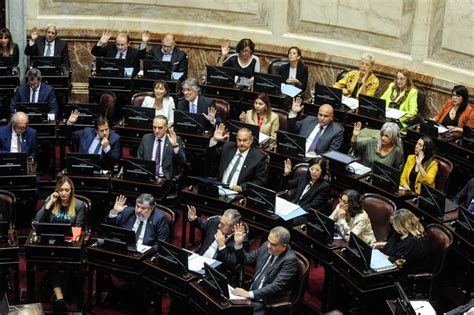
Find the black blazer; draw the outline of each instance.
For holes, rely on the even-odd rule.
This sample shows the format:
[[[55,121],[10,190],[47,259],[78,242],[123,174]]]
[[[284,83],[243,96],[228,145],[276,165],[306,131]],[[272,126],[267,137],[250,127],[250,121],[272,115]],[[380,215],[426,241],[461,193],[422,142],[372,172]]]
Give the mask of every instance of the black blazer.
[[[186,53],[175,47],[173,50],[171,58],[171,70],[174,72],[184,72],[183,79],[187,76],[188,61],[188,57]],[[139,50],[139,55],[140,59],[153,59],[161,61],[163,57],[162,45],[157,45],[147,52],[145,48]]]
[[[325,180],[321,178],[314,184],[311,187],[305,195],[301,199],[301,196],[305,188],[309,181],[306,173],[294,179],[289,180],[289,176],[281,176],[281,186],[286,188],[292,190],[290,194],[292,197],[287,199],[293,203],[298,204],[306,211],[313,209],[318,209],[324,206],[330,195],[331,188],[330,183]]]
[[[13,61],[13,66],[18,66],[19,60],[19,49],[17,44],[15,42],[13,45],[13,51],[10,57],[12,57]]]
[[[93,47],[91,51],[92,55],[98,57],[115,58],[117,54],[118,50],[115,43],[109,43],[105,46],[98,46],[97,44]],[[140,69],[140,61],[137,48],[128,47],[126,54],[125,61],[125,67],[133,67],[134,69],[132,76],[136,76]]]
[[[62,64],[67,67],[69,67],[70,63],[68,51],[68,45],[66,41],[56,38],[54,42],[54,56],[62,57]],[[24,50],[25,55],[34,56],[43,56],[46,44],[46,40],[44,36],[38,36],[33,46],[30,46],[28,41]]]
[[[304,93],[306,89],[308,80],[308,68],[303,62],[299,62],[297,66],[297,70],[296,77],[302,84],[303,85],[298,87],[302,89],[302,93]],[[282,78],[282,82],[286,82],[288,78],[290,69],[290,63],[287,63],[282,65],[279,69],[279,73]]]

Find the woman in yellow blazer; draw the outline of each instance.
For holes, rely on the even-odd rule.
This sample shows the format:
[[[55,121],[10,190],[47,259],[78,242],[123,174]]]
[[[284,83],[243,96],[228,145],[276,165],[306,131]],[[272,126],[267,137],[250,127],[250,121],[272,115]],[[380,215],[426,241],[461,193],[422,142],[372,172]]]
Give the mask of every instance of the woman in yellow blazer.
[[[351,71],[347,73],[344,77],[333,85],[333,87],[342,89],[344,96],[352,97],[356,97],[360,94],[371,96],[374,96],[377,89],[379,85],[379,81],[377,77],[373,74],[373,68],[375,59],[373,55],[366,53],[362,55],[359,70]]]
[[[435,186],[435,181],[438,170],[438,161],[434,157],[434,151],[435,145],[432,139],[426,135],[417,140],[415,147],[415,154],[409,155],[400,178],[400,185],[405,188],[414,191],[419,194],[421,190],[421,183],[424,183],[434,188]]]
[[[251,124],[260,126],[260,132],[261,132],[269,136],[272,140],[276,140],[276,133],[279,128],[279,119],[278,115],[271,110],[271,106],[269,97],[264,93],[260,93],[257,97],[254,102],[253,108],[245,112],[242,112],[239,117],[240,121]]]

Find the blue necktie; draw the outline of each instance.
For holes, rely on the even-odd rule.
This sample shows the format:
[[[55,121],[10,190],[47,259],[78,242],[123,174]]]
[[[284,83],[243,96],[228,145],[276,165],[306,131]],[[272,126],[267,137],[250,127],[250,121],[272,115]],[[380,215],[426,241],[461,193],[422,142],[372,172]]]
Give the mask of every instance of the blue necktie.
[[[31,101],[32,103],[36,103],[36,98],[35,100],[36,96],[36,90],[34,89],[32,89],[32,94]]]
[[[196,104],[194,103],[192,103],[191,106],[191,113],[196,113],[197,112],[196,108]]]
[[[320,126],[319,130],[310,146],[307,152],[315,152],[315,149],[318,141],[322,133],[323,129],[324,128]]]
[[[101,140],[99,137],[99,141],[94,151],[94,154],[99,154],[99,153],[101,146]]]
[[[45,55],[46,56],[48,57],[51,56],[51,43],[47,43],[47,49]]]

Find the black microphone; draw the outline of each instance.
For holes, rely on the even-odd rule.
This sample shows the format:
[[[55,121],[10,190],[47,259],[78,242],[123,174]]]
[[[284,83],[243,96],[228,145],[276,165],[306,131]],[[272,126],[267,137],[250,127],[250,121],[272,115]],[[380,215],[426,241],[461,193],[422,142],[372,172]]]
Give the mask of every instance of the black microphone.
[[[286,139],[287,139],[298,148],[298,149],[306,154],[306,150],[304,147],[304,149],[295,141],[289,135],[290,133],[284,131],[278,130],[277,132],[280,134],[284,135]],[[278,142],[277,145],[280,145]]]
[[[272,202],[269,201],[265,196],[254,189],[252,188],[247,188],[247,190],[255,194],[259,198],[263,200],[266,204],[270,206],[271,211],[274,213],[275,211],[275,207]]]
[[[167,72],[171,74],[174,71],[166,65],[163,61],[155,57],[156,56],[152,53],[150,54],[147,55],[150,56],[151,56],[153,60],[157,61]],[[171,62],[167,62],[165,63],[170,63],[171,65]]]
[[[192,117],[192,115],[197,115],[199,114],[189,113],[188,113],[185,111],[174,109],[175,113],[178,112],[183,114],[187,118],[193,122],[201,128],[204,132],[206,129],[203,124],[202,124]],[[175,120],[175,122],[174,123],[178,125],[184,125],[187,123],[180,122]]]
[[[174,261],[176,263],[182,268],[184,274],[188,272],[188,267],[185,266],[173,253],[166,248],[166,246],[161,245],[160,248],[164,250],[168,256],[170,256]],[[159,258],[162,257],[164,256],[159,256]],[[165,243],[164,241],[163,243]]]
[[[257,74],[256,72],[255,77],[258,77],[258,79],[263,81],[265,81],[263,82],[267,84],[260,84],[263,85],[273,87],[275,87],[279,89],[281,89],[281,85],[279,86],[270,80],[269,80],[262,76],[258,75],[258,72]]]
[[[101,171],[102,170],[102,166],[91,162],[84,159],[78,157],[74,155],[67,155],[67,158],[70,158],[85,164],[85,166],[83,165],[80,166],[87,167],[93,167],[93,169],[97,171]],[[90,154],[88,155],[95,156],[99,156],[100,158],[100,154]]]
[[[376,104],[367,98],[362,95],[360,96],[359,97],[359,104],[361,107],[360,103],[360,99],[362,99],[371,105],[371,109],[375,108],[378,112],[382,113],[385,117],[386,113],[386,111],[385,106],[383,109],[379,108]]]
[[[141,117],[144,118],[146,118],[142,120],[150,121],[154,120],[152,119],[144,113],[140,111],[135,109],[134,106],[125,106],[124,109],[128,110]],[[130,117],[127,118],[130,119]]]
[[[154,179],[155,183],[157,181],[157,177],[156,174],[153,173],[148,170],[142,166],[136,163],[131,160],[126,158],[122,158],[121,161],[121,163],[126,162],[132,165],[140,170],[144,173],[147,174]],[[138,173],[136,170],[129,170],[129,172],[133,172]],[[126,167],[122,165],[124,168]],[[155,170],[158,171],[160,170]]]
[[[213,69],[220,74],[224,76],[224,77],[233,81],[235,80],[235,78],[231,76],[224,72],[225,71],[223,71],[219,69],[224,67],[220,67],[208,65],[207,67]],[[222,77],[214,77],[218,79],[222,79]]]
[[[336,100],[339,105],[342,103],[342,89],[341,92],[341,96],[336,95],[330,87],[323,85],[318,85],[324,87],[326,91],[328,91],[334,96]],[[315,97],[317,97],[328,98],[317,94],[316,94]]]

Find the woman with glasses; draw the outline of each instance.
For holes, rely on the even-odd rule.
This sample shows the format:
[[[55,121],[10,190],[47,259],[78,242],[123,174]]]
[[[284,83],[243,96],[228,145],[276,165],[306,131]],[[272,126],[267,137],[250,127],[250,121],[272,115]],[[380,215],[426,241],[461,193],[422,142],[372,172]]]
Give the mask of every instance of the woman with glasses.
[[[361,58],[359,70],[350,71],[340,80],[333,85],[333,87],[342,89],[344,95],[350,97],[356,97],[360,94],[371,96],[374,96],[377,89],[379,85],[379,81],[377,77],[373,74],[373,68],[375,59],[374,56],[368,53],[364,53]]]
[[[452,90],[452,95],[451,99],[447,100],[440,110],[438,114],[433,117],[434,120],[448,128],[449,132],[462,132],[464,124],[474,129],[474,108],[468,104],[469,100],[469,95],[468,91],[466,87],[461,85],[456,85]]]
[[[169,88],[167,84],[164,80],[157,80],[153,85],[153,96],[146,96],[143,101],[142,107],[155,108],[155,116],[162,115],[167,116],[169,126],[172,126],[174,121],[174,113],[175,105],[173,97],[169,96]]]
[[[331,219],[339,226],[345,240],[349,242],[350,233],[353,233],[368,244],[376,242],[370,219],[369,219],[368,215],[362,207],[361,200],[361,196],[359,192],[355,190],[345,190],[340,194],[339,201],[340,201],[330,216]]]
[[[230,44],[228,40],[224,41],[221,45],[221,54],[218,59],[217,66],[221,66],[228,67],[236,69],[238,76],[250,79],[253,77],[255,72],[260,72],[260,58],[254,55],[255,45],[251,39],[245,38],[239,41],[236,47],[236,51],[237,52],[230,54]]]

